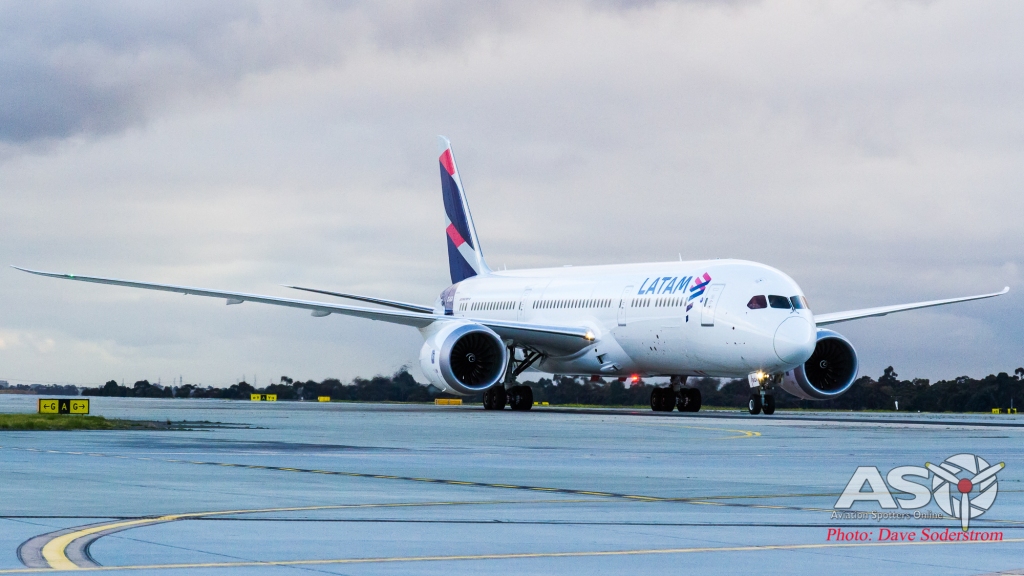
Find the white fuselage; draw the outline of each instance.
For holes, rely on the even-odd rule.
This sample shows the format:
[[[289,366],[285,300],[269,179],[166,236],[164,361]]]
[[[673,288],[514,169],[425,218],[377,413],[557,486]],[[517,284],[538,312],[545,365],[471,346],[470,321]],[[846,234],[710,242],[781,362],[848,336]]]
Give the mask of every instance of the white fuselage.
[[[814,351],[816,332],[810,309],[782,305],[778,297],[805,302],[802,291],[792,279],[780,271],[758,263],[735,260],[693,261],[501,271],[466,279],[457,285],[450,312],[437,300],[436,311],[471,320],[501,320],[543,325],[586,327],[594,332],[594,343],[568,355],[546,355],[535,368],[550,373],[605,376],[658,375],[740,377],[756,371],[771,373],[785,372],[805,362]],[[773,297],[774,307],[748,307],[753,296]]]

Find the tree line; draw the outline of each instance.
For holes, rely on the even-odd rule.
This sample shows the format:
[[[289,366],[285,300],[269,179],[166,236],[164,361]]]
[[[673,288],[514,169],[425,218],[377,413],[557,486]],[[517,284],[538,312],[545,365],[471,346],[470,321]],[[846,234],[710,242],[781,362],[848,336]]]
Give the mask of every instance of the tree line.
[[[6,381],[0,380],[0,391],[4,391],[38,395],[51,395],[76,396],[80,393],[78,387],[73,385],[49,384],[23,384],[11,385]]]
[[[1012,376],[1004,372],[978,379],[964,376],[932,383],[926,379],[901,380],[893,368],[889,366],[878,379],[867,376],[860,377],[847,393],[833,400],[823,401],[802,400],[781,392],[776,395],[777,407],[782,408],[856,410],[896,410],[926,412],[987,412],[994,408],[1020,407],[1024,399],[1024,368],[1017,368]],[[379,375],[369,379],[357,378],[347,384],[335,379],[297,381],[285,376],[276,384],[257,388],[243,381],[226,388],[204,387],[188,384],[181,386],[161,386],[142,379],[129,388],[111,380],[101,387],[80,390],[83,396],[147,397],[152,398],[215,398],[248,400],[251,394],[276,394],[279,400],[311,401],[324,396],[341,401],[357,401],[430,402],[439,397],[451,397],[433,386],[421,384],[404,368],[389,376]],[[533,387],[535,401],[559,405],[648,406],[653,385],[642,381],[631,385],[618,380],[557,376],[524,383]],[[723,381],[715,378],[690,378],[688,385],[701,389],[703,405],[710,407],[745,408],[749,397],[749,387],[745,379]],[[480,395],[462,399],[467,403],[479,403]]]

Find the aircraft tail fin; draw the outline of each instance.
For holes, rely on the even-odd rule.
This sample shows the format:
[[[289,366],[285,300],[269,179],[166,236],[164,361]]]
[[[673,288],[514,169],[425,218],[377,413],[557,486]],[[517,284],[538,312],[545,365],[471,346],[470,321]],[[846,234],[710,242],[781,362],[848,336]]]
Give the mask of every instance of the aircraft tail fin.
[[[485,262],[464,190],[451,148],[450,142],[445,136],[438,136],[438,142],[440,151],[439,162],[446,221],[447,244],[451,279],[453,284],[473,276],[487,274],[490,270]]]

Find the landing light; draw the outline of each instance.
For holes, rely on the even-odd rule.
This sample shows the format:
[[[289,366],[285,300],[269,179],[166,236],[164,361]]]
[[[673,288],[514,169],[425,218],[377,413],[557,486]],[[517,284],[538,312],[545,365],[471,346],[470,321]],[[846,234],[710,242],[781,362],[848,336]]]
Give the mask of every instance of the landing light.
[[[592,331],[588,331],[584,336],[584,338],[591,341],[595,339],[595,335]]]

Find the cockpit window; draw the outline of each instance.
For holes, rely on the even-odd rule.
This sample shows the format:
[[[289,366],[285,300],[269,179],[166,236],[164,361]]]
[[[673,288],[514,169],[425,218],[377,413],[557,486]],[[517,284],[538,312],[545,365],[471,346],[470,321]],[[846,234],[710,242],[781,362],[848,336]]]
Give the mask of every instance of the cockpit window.
[[[784,309],[791,309],[791,304],[790,299],[783,296],[775,295],[769,295],[768,300],[771,308]]]
[[[803,296],[797,295],[790,298],[794,309],[800,310],[805,309],[809,307],[806,300]]]
[[[753,296],[747,304],[747,307],[751,309],[760,309],[767,308],[767,301],[764,295],[757,295]]]

